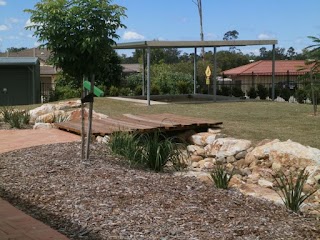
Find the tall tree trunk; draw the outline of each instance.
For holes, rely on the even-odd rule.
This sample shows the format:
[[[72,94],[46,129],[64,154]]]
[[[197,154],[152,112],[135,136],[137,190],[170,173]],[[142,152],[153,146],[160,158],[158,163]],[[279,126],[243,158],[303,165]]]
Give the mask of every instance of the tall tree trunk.
[[[89,103],[89,107],[88,124],[87,135],[86,152],[86,160],[89,160],[90,152],[90,144],[92,129],[92,119],[93,105],[93,101]],[[94,90],[95,76],[93,73],[91,76],[91,83],[90,90],[89,94],[93,94]]]
[[[310,73],[311,87],[312,100],[313,106],[314,116],[318,115],[317,114],[317,97],[315,95],[314,82],[312,70]]]
[[[85,123],[84,104],[81,100],[81,159],[84,160],[85,158]],[[83,76],[82,89],[82,98],[86,95],[84,86],[85,76]]]

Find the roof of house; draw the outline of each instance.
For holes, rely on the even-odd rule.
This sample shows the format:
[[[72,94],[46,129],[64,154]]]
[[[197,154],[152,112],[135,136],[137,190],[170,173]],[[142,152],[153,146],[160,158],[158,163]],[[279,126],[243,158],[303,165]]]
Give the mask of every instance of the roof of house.
[[[137,73],[141,72],[141,67],[143,67],[139,64],[121,64],[121,65],[123,68],[123,72],[126,73]]]
[[[43,75],[55,75],[59,72],[56,67],[55,67],[51,65],[46,65],[44,66],[40,66],[40,74]]]
[[[50,56],[50,51],[45,48],[30,48],[32,49],[27,49],[20,51],[16,52],[12,52],[0,53],[0,57],[37,57],[41,60],[45,62],[47,61]]]
[[[251,63],[231,69],[224,71],[223,74],[228,76],[243,75],[252,75],[253,73],[256,75],[272,75],[272,61],[270,60],[262,60],[255,62]],[[306,65],[304,60],[276,60],[275,63],[275,74],[278,75],[284,74],[288,72],[288,70],[291,75],[301,75],[308,71],[308,69],[311,67]],[[304,69],[302,68],[306,68],[306,70],[300,70],[299,72],[299,69]]]
[[[35,65],[39,63],[39,62],[38,58],[34,57],[0,57],[0,65],[4,65],[8,66],[9,65]]]

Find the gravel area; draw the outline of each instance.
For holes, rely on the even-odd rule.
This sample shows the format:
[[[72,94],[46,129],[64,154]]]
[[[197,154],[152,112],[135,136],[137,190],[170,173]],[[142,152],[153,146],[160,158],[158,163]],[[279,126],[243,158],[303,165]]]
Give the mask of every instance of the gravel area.
[[[175,239],[313,239],[320,239],[320,223],[315,219],[308,218],[287,212],[282,206],[243,195],[234,189],[226,190],[221,190],[197,181],[196,178],[176,176],[170,173],[155,173],[129,167],[123,160],[113,157],[105,146],[92,144],[91,159],[89,163],[81,163],[80,158],[80,143],[68,143],[64,144],[45,145],[7,153],[0,155],[0,195],[15,205],[73,239],[160,239],[164,240]]]

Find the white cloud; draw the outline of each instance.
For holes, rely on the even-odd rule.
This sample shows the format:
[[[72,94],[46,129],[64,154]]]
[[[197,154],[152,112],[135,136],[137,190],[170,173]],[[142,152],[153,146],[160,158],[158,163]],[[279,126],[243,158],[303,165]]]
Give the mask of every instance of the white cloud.
[[[0,25],[0,31],[5,31],[9,29],[9,27],[5,25]]]
[[[11,23],[18,23],[19,21],[19,19],[15,18],[10,18],[7,20]]]
[[[6,1],[2,0],[0,0],[0,6],[5,6],[6,5]]]
[[[30,21],[32,20],[28,19],[25,24],[25,27],[27,27],[35,25],[33,22]]]
[[[258,35],[258,39],[260,40],[264,40],[273,39],[275,38],[275,35],[273,34],[262,33]]]
[[[37,47],[38,47],[42,44],[41,43],[37,41],[38,42],[34,42],[34,46]]]
[[[142,40],[146,38],[143,35],[139,34],[136,32],[130,31],[126,31],[123,35],[122,39],[123,38],[125,40]]]

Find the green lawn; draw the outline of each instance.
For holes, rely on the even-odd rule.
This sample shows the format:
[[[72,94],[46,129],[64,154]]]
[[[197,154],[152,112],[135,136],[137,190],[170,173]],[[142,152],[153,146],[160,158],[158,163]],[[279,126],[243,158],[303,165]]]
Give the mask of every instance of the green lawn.
[[[266,138],[273,139],[277,138],[283,141],[289,139],[313,147],[320,148],[320,116],[312,116],[312,105],[266,102],[238,102],[216,103],[182,104],[178,104],[158,105],[148,106],[131,102],[112,100],[105,98],[95,98],[94,107],[95,111],[111,116],[121,115],[125,113],[140,114],[168,113],[205,118],[223,122],[224,129],[223,132],[230,136],[240,138],[248,139],[256,142]]]

